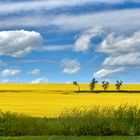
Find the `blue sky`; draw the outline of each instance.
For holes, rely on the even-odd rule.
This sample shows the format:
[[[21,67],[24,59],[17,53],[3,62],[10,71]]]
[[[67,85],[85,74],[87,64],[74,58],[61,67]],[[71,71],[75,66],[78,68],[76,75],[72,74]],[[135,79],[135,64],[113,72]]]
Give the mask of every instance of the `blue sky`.
[[[100,81],[107,80],[113,83],[117,80],[122,80],[126,83],[140,83],[140,4],[140,0],[73,0],[69,1],[65,0],[0,0],[0,80],[1,83],[70,83],[75,80],[81,83],[87,83],[94,77]]]

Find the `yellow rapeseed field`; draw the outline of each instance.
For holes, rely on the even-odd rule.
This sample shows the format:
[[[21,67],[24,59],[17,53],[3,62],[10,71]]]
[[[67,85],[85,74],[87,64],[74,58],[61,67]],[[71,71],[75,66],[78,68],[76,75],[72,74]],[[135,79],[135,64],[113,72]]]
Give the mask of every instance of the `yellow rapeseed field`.
[[[60,113],[66,109],[71,109],[77,107],[90,107],[98,105],[103,106],[117,106],[122,104],[126,104],[140,105],[140,93],[131,94],[125,93],[102,93],[98,94],[90,93],[76,93],[73,91],[77,90],[77,87],[71,84],[8,84],[4,84],[0,85],[0,108],[2,112],[8,111],[22,113],[27,114],[33,116],[37,116],[42,117],[46,116],[51,117],[57,117]],[[134,85],[123,85],[122,88],[124,90],[139,90],[140,92],[140,85],[136,85],[132,84]],[[81,90],[89,90],[89,85],[85,84],[80,84]],[[115,90],[115,86],[111,84],[109,90]],[[96,90],[98,89],[102,90],[102,89],[101,85],[97,85]]]

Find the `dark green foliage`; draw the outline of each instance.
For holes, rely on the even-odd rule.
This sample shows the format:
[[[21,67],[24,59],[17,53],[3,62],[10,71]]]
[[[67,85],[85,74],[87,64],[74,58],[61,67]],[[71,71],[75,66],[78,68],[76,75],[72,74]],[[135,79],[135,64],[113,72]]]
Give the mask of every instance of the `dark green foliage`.
[[[87,111],[83,111],[75,110],[69,113],[67,111],[66,113],[62,115],[62,117],[61,122],[62,120],[61,127],[66,132],[63,134],[68,135],[94,135],[92,136],[98,135],[102,136],[103,135],[139,135],[140,133],[140,110],[138,107],[134,106],[130,107],[126,105],[127,106],[121,106],[117,109],[115,109],[111,107],[106,107],[102,108],[98,107],[91,109]]]
[[[73,84],[74,85],[78,87],[78,92],[80,92],[80,87],[77,81],[74,81]]]
[[[92,79],[92,80],[90,84],[90,89],[92,92],[95,88],[95,85],[99,82],[95,79]]]
[[[102,84],[102,86],[105,92],[108,88],[110,83],[107,81],[103,81]]]
[[[123,81],[119,81],[117,80],[115,85],[116,85],[117,92],[118,91],[120,91],[120,89],[123,83]]]
[[[56,126],[57,120],[53,119],[53,122],[52,119],[41,118],[37,118],[31,117],[25,115],[21,115],[14,113],[6,112],[8,113],[1,113],[0,116],[0,135],[3,136],[16,136],[33,135],[48,135],[52,133],[53,132],[54,134],[56,130],[57,132],[57,128]]]
[[[138,136],[107,136],[103,137],[102,135],[102,137],[98,136],[93,136],[95,137],[89,136],[79,136],[81,137],[73,136],[25,136],[23,137],[0,137],[0,140],[140,140],[140,137]]]
[[[8,112],[6,113],[0,113],[0,135],[3,136],[21,136],[34,135],[32,136],[41,135],[39,136],[46,135],[71,135],[84,136],[88,135],[95,136],[100,136],[121,135],[129,135],[127,136],[136,135],[140,135],[140,111],[139,107],[135,106],[121,105],[123,106],[117,107],[119,108],[110,107],[106,107],[102,108],[98,106],[88,110],[83,109],[85,108],[78,109],[74,109],[70,111],[66,111],[61,114],[59,118],[36,118],[17,114]]]

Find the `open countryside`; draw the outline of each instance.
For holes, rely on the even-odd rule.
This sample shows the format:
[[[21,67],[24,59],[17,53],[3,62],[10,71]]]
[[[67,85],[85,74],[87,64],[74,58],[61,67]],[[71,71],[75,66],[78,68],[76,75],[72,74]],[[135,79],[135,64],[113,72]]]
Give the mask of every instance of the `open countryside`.
[[[0,140],[93,140],[140,140],[140,0],[0,0]]]

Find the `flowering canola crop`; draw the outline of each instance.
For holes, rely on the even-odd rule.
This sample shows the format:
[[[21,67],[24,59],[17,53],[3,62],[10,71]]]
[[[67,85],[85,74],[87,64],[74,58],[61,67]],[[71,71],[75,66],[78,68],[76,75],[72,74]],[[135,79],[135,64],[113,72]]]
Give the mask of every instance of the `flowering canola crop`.
[[[139,105],[140,105],[140,93],[108,93],[98,93],[100,94],[91,93],[85,92],[87,93],[76,93],[73,91],[77,90],[77,87],[71,84],[45,84],[13,84],[9,85],[3,84],[4,85],[0,85],[0,109],[3,113],[7,111],[21,113],[33,116],[40,117],[45,117],[43,116],[51,117],[55,117],[59,116],[59,114],[65,110],[74,108],[79,107],[77,108],[83,107],[88,108],[99,105],[102,106],[112,106],[116,107],[122,104]],[[123,85],[122,88],[124,90],[140,90],[140,85]],[[89,90],[89,85],[85,84],[81,84],[83,85],[80,85],[82,91],[83,90]],[[97,85],[96,90],[102,90],[102,89],[101,85]],[[115,90],[115,86],[111,85],[109,89],[110,90]]]

